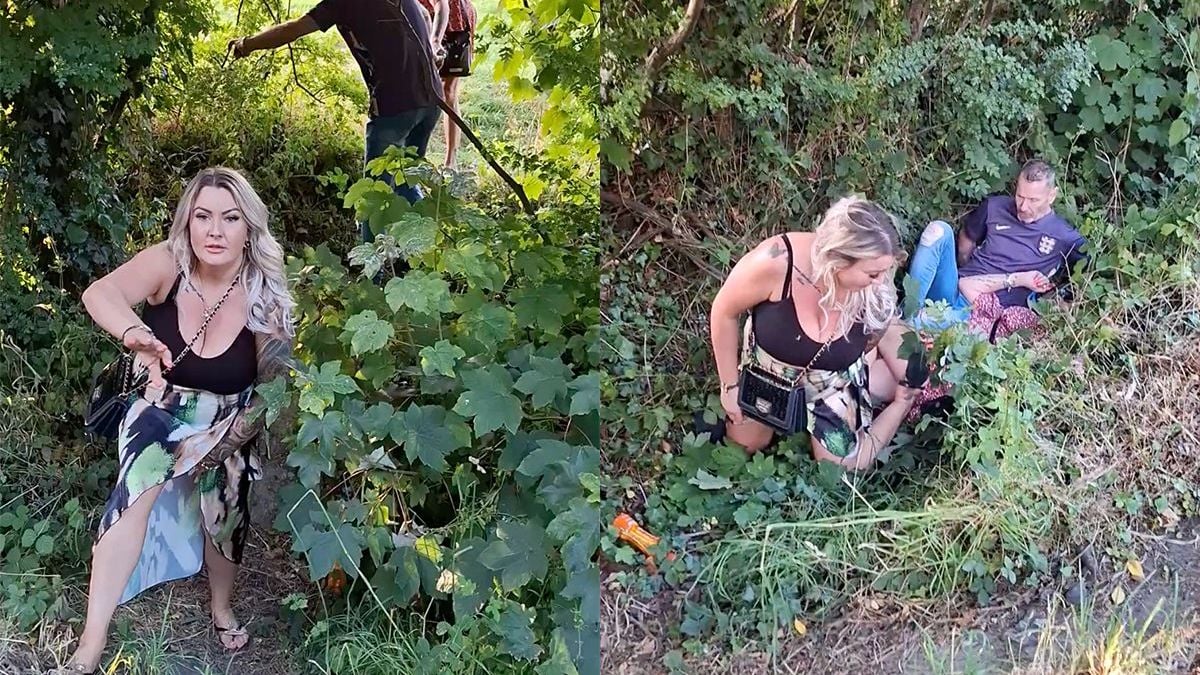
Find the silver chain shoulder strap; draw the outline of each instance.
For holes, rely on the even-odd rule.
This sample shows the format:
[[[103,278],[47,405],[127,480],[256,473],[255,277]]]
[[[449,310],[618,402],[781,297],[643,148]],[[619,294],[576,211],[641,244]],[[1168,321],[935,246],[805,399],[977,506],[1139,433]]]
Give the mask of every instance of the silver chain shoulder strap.
[[[201,326],[182,352],[173,358],[171,364],[162,371],[164,375],[174,369],[192,349],[196,341],[203,335],[212,319],[240,281],[241,272],[234,277],[230,285],[213,308],[207,313]],[[146,384],[140,380],[148,376],[148,369],[143,369],[133,377],[134,383],[119,396],[123,399]],[[126,372],[132,371],[133,359],[133,353],[129,352],[125,357],[131,360],[130,368]],[[124,384],[128,382],[128,376],[122,378]]]
[[[234,278],[225,292],[214,306],[207,314],[201,326],[192,339],[181,353],[173,359],[171,365],[163,371],[164,374],[175,368],[185,355],[190,353],[195,343],[206,330],[210,322],[234,289],[238,284],[241,276],[240,272]]]

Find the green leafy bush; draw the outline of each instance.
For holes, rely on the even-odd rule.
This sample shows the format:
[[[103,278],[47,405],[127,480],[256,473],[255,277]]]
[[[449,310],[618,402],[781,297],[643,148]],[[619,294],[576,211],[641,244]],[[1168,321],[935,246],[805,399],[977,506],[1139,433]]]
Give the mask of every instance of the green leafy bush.
[[[470,206],[420,165],[407,173],[428,195],[412,207],[381,181],[367,177],[348,187],[344,201],[381,236],[349,253],[354,274],[322,245],[288,262],[299,302],[301,370],[292,388],[273,391],[277,405],[294,405],[298,412],[294,446],[286,462],[297,469],[300,482],[283,492],[284,508],[276,525],[290,532],[315,581],[339,568],[366,586],[368,597],[382,609],[423,605],[446,619],[438,634],[469,634],[478,640],[448,639],[433,650],[440,663],[454,650],[467,649],[488,673],[524,662],[548,665],[566,654],[580,672],[598,672],[598,569],[591,559],[599,539],[598,361],[593,347],[598,319],[594,232],[598,209],[585,184],[561,186],[533,220],[518,215],[511,207],[489,213]],[[372,163],[371,170],[402,170],[412,162],[395,150]],[[413,269],[378,286],[370,280],[402,257]]]

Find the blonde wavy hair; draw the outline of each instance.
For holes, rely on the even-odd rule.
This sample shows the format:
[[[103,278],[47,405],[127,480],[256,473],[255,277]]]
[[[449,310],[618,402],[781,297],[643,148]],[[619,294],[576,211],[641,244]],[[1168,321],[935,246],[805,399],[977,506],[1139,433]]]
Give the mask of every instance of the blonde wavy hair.
[[[894,218],[877,205],[856,194],[838,199],[826,212],[814,232],[815,236],[811,251],[814,279],[825,291],[819,302],[823,315],[822,326],[827,325],[829,308],[840,308],[842,312],[838,329],[838,334],[847,334],[854,323],[862,321],[868,334],[883,333],[898,315],[897,294],[892,279],[904,256]],[[885,273],[889,281],[851,293],[845,302],[839,305],[834,300],[837,290],[836,273],[857,262],[890,255],[896,261]]]
[[[247,297],[247,328],[256,333],[293,337],[295,332],[292,311],[295,304],[288,288],[284,271],[284,251],[268,228],[269,214],[265,205],[245,177],[235,170],[223,166],[203,170],[190,181],[179,201],[168,237],[168,246],[186,281],[190,280],[197,261],[189,236],[190,215],[200,191],[205,187],[223,188],[230,192],[248,227],[248,247],[239,280]]]

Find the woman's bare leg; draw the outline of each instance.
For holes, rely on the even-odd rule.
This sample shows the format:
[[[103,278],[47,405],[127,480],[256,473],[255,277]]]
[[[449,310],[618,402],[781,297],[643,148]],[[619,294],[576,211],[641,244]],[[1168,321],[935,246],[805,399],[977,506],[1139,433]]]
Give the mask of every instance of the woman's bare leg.
[[[122,513],[118,521],[107,530],[93,549],[92,569],[89,590],[87,616],[84,629],[72,661],[93,669],[98,665],[106,643],[108,627],[118,602],[135,567],[143,547],[149,514],[163,485],[161,484],[149,489]]]
[[[456,155],[460,137],[460,131],[456,124],[448,117],[445,121],[446,152],[445,167],[453,168],[456,161]],[[445,77],[444,82],[444,100],[452,110],[461,117],[459,105],[459,99],[460,77]]]
[[[224,557],[216,548],[207,533],[204,535],[205,547],[204,557],[209,579],[212,615],[219,628],[228,628],[239,625],[233,611],[231,604],[232,594],[238,569],[238,565]],[[248,635],[221,633],[221,639],[226,649],[241,649],[248,641]]]
[[[897,379],[885,359],[876,352],[870,362],[868,388],[872,396],[876,401],[888,403],[894,400],[898,383]]]

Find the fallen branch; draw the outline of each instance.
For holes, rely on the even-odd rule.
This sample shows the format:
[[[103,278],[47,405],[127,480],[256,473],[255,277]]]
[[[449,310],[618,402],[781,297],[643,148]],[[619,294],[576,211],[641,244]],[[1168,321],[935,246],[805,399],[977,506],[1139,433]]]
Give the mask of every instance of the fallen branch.
[[[701,270],[718,280],[722,280],[724,276],[701,256],[696,253],[695,249],[703,248],[701,242],[693,236],[677,227],[675,223],[649,206],[635,199],[611,191],[601,190],[601,202],[622,208],[653,226],[643,230],[639,227],[634,236],[622,249],[620,254],[613,256],[603,266],[606,270],[626,259],[625,252],[634,249],[640,248],[644,243],[665,233],[670,235],[670,239],[664,241],[669,247],[686,257]]]
[[[680,50],[694,28],[704,4],[703,0],[689,0],[683,19],[673,35],[662,45],[653,49],[647,57],[645,63],[645,72],[648,80],[653,80],[668,58]]]

